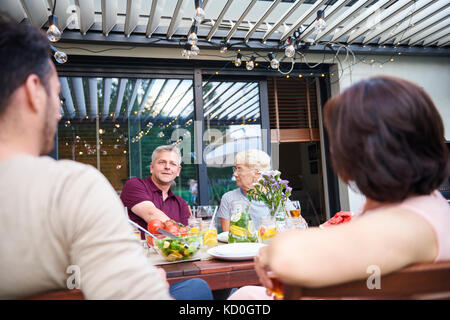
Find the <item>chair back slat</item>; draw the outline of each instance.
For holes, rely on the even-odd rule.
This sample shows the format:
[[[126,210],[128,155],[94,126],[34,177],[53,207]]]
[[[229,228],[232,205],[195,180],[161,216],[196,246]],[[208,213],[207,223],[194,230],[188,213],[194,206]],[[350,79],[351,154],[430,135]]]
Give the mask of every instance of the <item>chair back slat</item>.
[[[59,290],[47,292],[35,295],[21,299],[22,300],[83,300],[85,299],[83,294],[81,290],[77,289],[72,289],[74,290]]]
[[[284,292],[284,299],[294,300],[302,297],[339,298],[348,297],[384,299],[405,299],[450,298],[450,261],[443,261],[445,262],[416,264],[386,275],[381,277],[379,289],[375,288],[369,289],[366,279],[359,280],[341,284],[317,288],[310,288],[287,284],[283,284]]]

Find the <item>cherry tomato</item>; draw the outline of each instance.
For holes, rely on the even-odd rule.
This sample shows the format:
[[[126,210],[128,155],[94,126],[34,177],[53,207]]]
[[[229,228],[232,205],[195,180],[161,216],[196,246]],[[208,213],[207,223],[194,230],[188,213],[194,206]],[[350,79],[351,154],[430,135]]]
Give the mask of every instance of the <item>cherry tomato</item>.
[[[170,226],[166,226],[165,230],[166,230],[174,234],[180,233],[179,232],[179,228],[175,225],[168,225]]]
[[[185,236],[187,235],[189,231],[188,227],[184,226],[179,228],[179,232],[181,233],[181,236]]]
[[[171,219],[168,220],[164,222],[166,228],[167,227],[171,225],[175,225],[176,227],[177,223],[173,220],[169,220]]]
[[[154,219],[150,220],[147,226],[148,231],[153,234],[158,234],[160,233],[156,230],[159,228],[165,229],[164,228],[164,223],[161,221],[157,219]]]

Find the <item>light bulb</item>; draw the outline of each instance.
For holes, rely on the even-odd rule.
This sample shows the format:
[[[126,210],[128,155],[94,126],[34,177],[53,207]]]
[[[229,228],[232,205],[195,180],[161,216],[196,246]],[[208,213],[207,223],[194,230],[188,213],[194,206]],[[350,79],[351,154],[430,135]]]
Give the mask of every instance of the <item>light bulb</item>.
[[[59,30],[57,26],[58,22],[57,16],[53,15],[50,15],[48,21],[49,26],[47,32],[48,39],[52,42],[56,42],[60,40],[61,36],[61,31]]]
[[[199,23],[201,23],[204,19],[206,15],[204,9],[200,6],[196,8],[195,20]]]
[[[271,67],[271,68],[276,69],[280,68],[279,67],[279,61],[276,59],[272,59],[270,63]]]
[[[249,71],[253,70],[255,65],[255,61],[254,63],[255,58],[253,57],[248,61],[246,63],[246,69]]]
[[[317,13],[317,15],[315,27],[316,32],[319,33],[324,31],[326,27],[326,24],[324,12],[323,10],[319,10]]]
[[[326,28],[326,23],[325,19],[321,18],[316,21],[316,25],[315,28],[318,33],[321,32],[323,32]]]
[[[67,62],[68,58],[67,54],[61,51],[55,51],[54,56],[55,60],[59,63],[62,64]]]
[[[193,54],[191,50],[192,46],[190,44],[186,43],[184,46],[183,51],[182,49],[181,55],[185,58],[189,59]]]
[[[223,54],[228,50],[227,46],[225,45],[220,48],[220,53]]]
[[[47,31],[47,34],[48,38],[51,42],[55,42],[59,41],[61,37],[61,33],[57,26],[55,25],[50,25]]]
[[[187,39],[189,44],[194,45],[196,45],[198,41],[198,37],[196,33],[194,32],[193,32],[189,34],[188,39]]]
[[[286,57],[291,58],[295,55],[295,49],[293,44],[290,44],[290,45],[286,47],[285,52]]]
[[[279,67],[279,61],[277,60],[272,52],[271,51],[268,55],[268,56],[270,60],[270,64],[271,68],[276,69],[276,71]]]
[[[242,55],[239,53],[238,52],[237,57],[234,62],[234,63],[236,67],[240,67],[242,63],[242,59],[241,61]]]
[[[191,48],[192,55],[195,56],[199,54],[200,50],[194,43]]]

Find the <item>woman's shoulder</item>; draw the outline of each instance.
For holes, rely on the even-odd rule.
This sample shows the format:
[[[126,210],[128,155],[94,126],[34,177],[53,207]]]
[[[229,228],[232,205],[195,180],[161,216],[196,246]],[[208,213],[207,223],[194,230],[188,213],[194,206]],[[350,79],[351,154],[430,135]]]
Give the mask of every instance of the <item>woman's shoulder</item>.
[[[241,192],[239,187],[235,189],[231,190],[223,194],[222,198],[222,202],[224,200],[226,201],[241,200],[242,198]]]

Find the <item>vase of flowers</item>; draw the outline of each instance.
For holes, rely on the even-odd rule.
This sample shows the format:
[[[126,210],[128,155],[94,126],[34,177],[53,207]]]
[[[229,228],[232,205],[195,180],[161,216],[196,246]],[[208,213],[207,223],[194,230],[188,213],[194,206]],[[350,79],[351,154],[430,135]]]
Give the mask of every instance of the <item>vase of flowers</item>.
[[[272,171],[262,172],[260,177],[257,182],[253,184],[253,188],[247,191],[247,194],[250,201],[260,201],[265,203],[269,210],[270,216],[261,220],[260,226],[258,230],[258,236],[260,241],[265,243],[279,231],[282,231],[287,217],[285,205],[292,192],[292,188],[288,186],[289,181],[281,179],[281,172],[277,170],[270,170]]]

